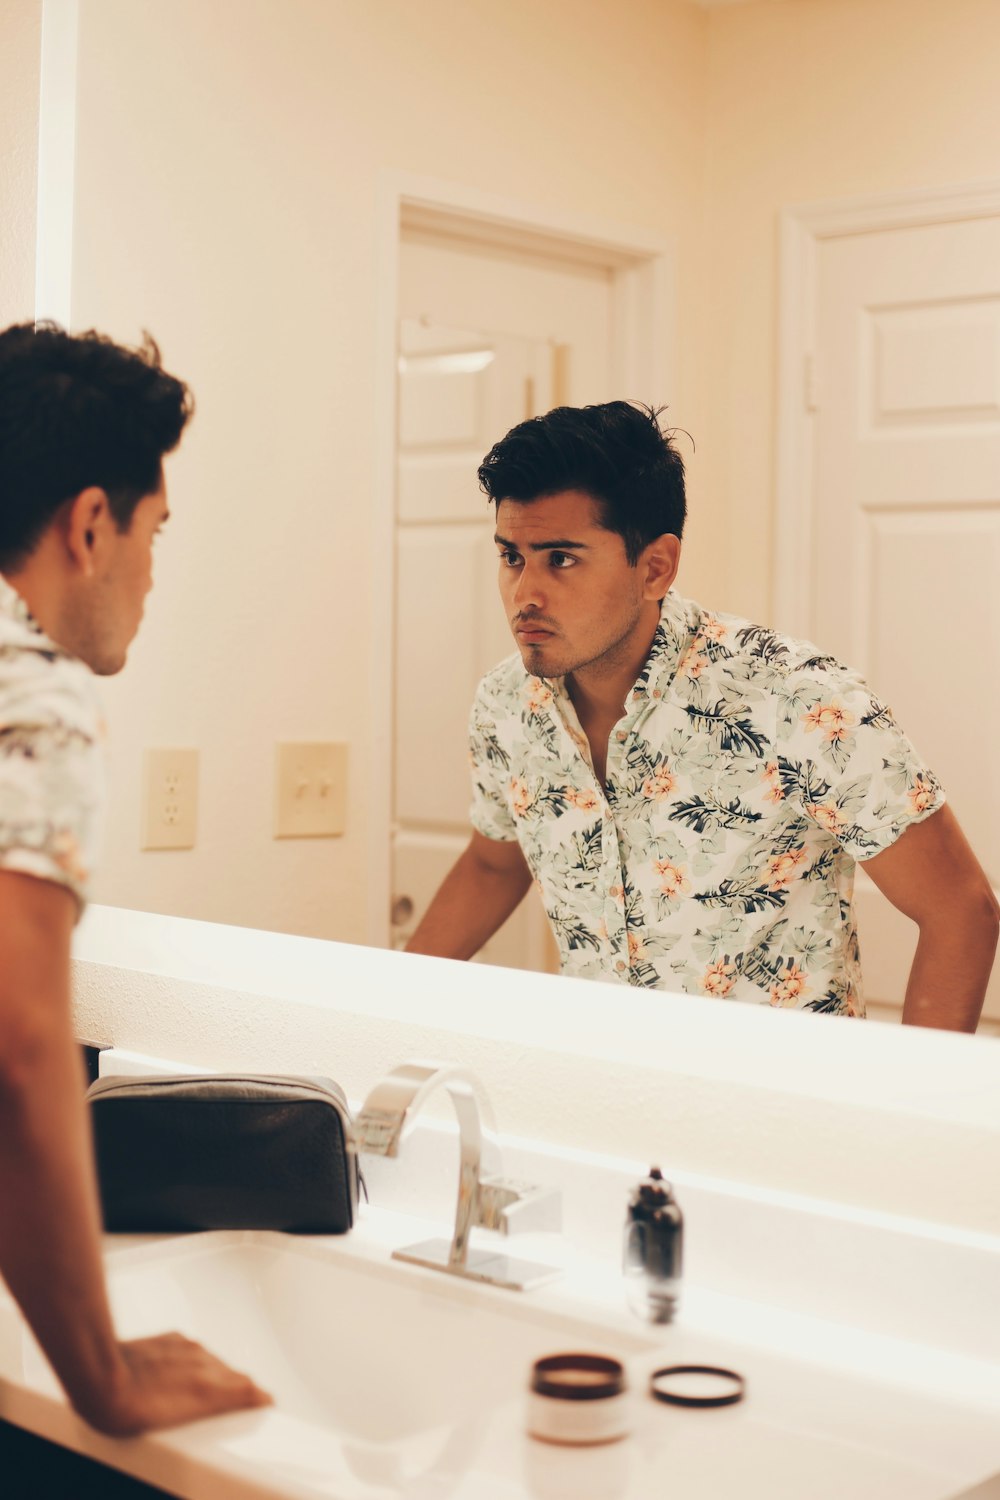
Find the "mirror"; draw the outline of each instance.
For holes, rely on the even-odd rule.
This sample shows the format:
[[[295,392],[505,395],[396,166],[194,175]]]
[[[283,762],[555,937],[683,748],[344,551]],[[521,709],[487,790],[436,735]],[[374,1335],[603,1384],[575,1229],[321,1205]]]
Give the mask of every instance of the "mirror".
[[[679,588],[709,606],[787,628],[778,605],[787,553],[775,501],[782,463],[780,213],[790,205],[937,192],[1000,175],[995,143],[980,123],[993,117],[1000,11],[976,0],[710,4],[710,0],[639,0],[625,10],[548,0],[542,11],[456,12],[439,0],[355,8],[313,0],[245,6],[238,0],[85,0],[79,8],[52,3],[42,58],[42,125],[69,121],[75,150],[41,162],[40,205],[73,202],[72,237],[52,240],[42,300],[61,273],[74,327],[99,327],[126,341],[150,328],[169,366],[193,385],[199,414],[167,471],[174,517],[158,553],[158,581],[126,673],[105,685],[112,749],[112,799],[97,901],[330,938],[381,943],[403,938],[424,890],[457,846],[459,734],[467,709],[452,686],[510,647],[491,595],[494,565],[474,465],[512,419],[553,402],[631,396],[669,404],[670,418],[696,438],[688,462],[690,519]],[[885,514],[871,534],[912,614],[962,606],[962,645],[934,644],[921,669],[893,646],[890,617],[876,618],[890,672],[870,676],[917,741],[925,718],[945,782],[976,784],[978,802],[958,808],[980,856],[1000,882],[1000,812],[986,756],[997,737],[935,707],[955,700],[954,671],[1000,676],[996,591],[996,484],[972,496],[955,484],[954,550],[939,573],[913,527]],[[909,353],[927,330],[901,313],[875,330],[869,353],[883,382],[884,437],[925,412],[997,452],[996,281],[973,296],[965,333],[934,325],[932,347],[970,363],[965,397],[914,387]],[[317,740],[348,745],[347,828],[340,839],[273,838],[276,744]],[[191,851],[140,850],[144,752],[173,745],[199,750],[198,840]],[[513,940],[533,966],[551,962],[545,932],[526,915],[493,955],[510,962]],[[420,735],[452,760],[443,780],[413,747]],[[528,244],[509,231],[522,209],[548,227]],[[456,206],[486,229],[472,237],[443,222]],[[79,33],[69,55],[54,44],[71,13]],[[997,976],[988,1013],[1000,1022]]]

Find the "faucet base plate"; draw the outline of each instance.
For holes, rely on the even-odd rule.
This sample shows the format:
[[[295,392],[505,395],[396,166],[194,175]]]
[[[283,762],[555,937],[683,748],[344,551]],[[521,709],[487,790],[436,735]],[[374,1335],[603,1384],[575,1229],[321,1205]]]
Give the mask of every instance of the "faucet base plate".
[[[463,1278],[514,1290],[526,1290],[549,1281],[560,1274],[558,1268],[542,1264],[513,1258],[506,1255],[470,1248],[464,1266],[450,1263],[451,1243],[443,1239],[433,1239],[394,1250],[391,1258],[441,1271]]]

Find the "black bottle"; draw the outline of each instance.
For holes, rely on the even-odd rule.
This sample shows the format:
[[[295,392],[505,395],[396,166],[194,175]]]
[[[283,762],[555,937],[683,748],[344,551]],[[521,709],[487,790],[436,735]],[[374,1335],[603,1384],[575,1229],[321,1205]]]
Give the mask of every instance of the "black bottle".
[[[678,1301],[682,1271],[683,1217],[673,1196],[670,1184],[664,1180],[661,1170],[653,1166],[647,1179],[638,1184],[629,1199],[624,1235],[623,1266],[629,1305],[637,1315],[656,1323],[671,1322]]]

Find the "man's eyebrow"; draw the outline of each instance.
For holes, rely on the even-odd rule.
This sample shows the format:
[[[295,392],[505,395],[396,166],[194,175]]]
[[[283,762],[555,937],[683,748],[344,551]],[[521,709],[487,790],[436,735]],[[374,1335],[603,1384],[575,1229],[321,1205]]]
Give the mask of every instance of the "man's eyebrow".
[[[530,551],[539,552],[548,550],[571,551],[589,550],[588,544],[576,541],[556,539],[529,543]],[[519,549],[516,544],[495,533],[494,540],[497,545],[506,549],[517,551]]]

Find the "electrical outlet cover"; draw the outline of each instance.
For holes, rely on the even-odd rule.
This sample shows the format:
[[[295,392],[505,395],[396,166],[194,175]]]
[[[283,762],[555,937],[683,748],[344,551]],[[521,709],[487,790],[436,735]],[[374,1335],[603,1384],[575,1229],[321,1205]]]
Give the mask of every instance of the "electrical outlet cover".
[[[193,848],[195,843],[197,820],[198,753],[197,749],[151,749],[144,752],[143,811],[141,848],[145,850]]]

